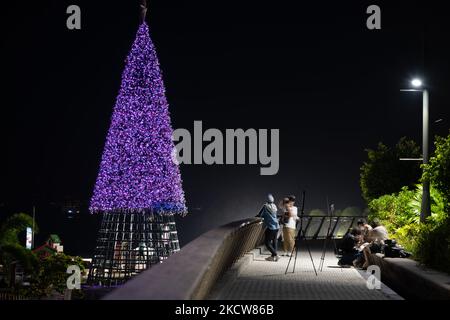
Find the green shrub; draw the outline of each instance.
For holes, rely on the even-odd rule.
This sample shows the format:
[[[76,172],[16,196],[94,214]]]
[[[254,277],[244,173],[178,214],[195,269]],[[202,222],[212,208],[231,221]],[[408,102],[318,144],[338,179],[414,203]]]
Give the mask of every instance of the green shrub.
[[[422,186],[417,186],[416,190],[409,190],[405,187],[397,194],[386,195],[374,200],[369,203],[370,212],[369,217],[371,219],[378,218],[386,227],[389,233],[391,239],[394,239],[407,250],[412,252],[415,259],[428,266],[444,271],[450,272],[450,220],[445,208],[446,201],[444,197],[436,188],[432,187],[430,191],[432,215],[427,220],[427,224],[420,223],[420,212],[422,193]]]
[[[427,179],[441,192],[443,196],[446,201],[445,202],[447,213],[450,209],[450,134],[446,137],[441,137],[437,136],[435,139],[435,150],[434,154],[430,159],[428,164],[424,166],[424,170],[423,179]]]
[[[417,186],[414,190],[405,186],[397,193],[379,196],[385,192],[390,193],[390,186],[399,182],[398,175],[391,168],[398,164],[387,166],[388,170],[383,169],[390,160],[397,159],[398,153],[394,158],[390,153],[390,149],[381,144],[376,151],[368,150],[369,161],[362,166],[361,183],[364,198],[369,200],[369,218],[379,218],[389,231],[391,238],[395,239],[408,250],[412,252],[415,259],[430,267],[450,273],[450,138],[450,134],[446,137],[436,137],[434,154],[427,165],[423,165],[424,173],[421,181],[427,179],[430,183],[431,209],[432,215],[428,217],[426,223],[419,223],[422,191],[422,186]],[[413,147],[414,143],[406,143],[405,139],[400,145],[404,151]],[[378,198],[374,199],[373,195],[378,195]],[[379,174],[380,170],[384,174]]]
[[[66,272],[68,267],[71,265],[77,265],[83,273],[85,268],[81,257],[72,257],[62,253],[57,253],[40,260],[38,272],[33,277],[30,282],[31,286],[22,288],[21,294],[27,297],[38,298],[49,297],[55,292],[62,294],[67,287],[67,280],[69,276]]]
[[[368,218],[372,220],[377,217],[387,228],[390,234],[394,233],[399,228],[411,223],[418,223],[418,215],[415,211],[412,205],[412,200],[413,202],[415,192],[404,187],[398,194],[385,195],[373,200],[369,204],[370,213]]]
[[[425,224],[421,225],[421,230],[416,241],[415,254],[415,258],[426,266],[450,273],[450,218],[445,221],[436,225],[430,224]]]

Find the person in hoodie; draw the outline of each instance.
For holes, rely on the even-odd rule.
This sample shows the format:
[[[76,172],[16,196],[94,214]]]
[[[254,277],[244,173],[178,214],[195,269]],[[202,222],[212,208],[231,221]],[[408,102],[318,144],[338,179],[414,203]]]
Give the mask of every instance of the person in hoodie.
[[[263,219],[264,226],[266,227],[265,234],[265,245],[271,253],[270,257],[266,258],[267,261],[278,261],[279,257],[277,253],[277,237],[280,226],[279,225],[277,214],[277,207],[274,202],[274,197],[269,193],[267,201],[263,206],[260,211],[258,215],[260,217]]]

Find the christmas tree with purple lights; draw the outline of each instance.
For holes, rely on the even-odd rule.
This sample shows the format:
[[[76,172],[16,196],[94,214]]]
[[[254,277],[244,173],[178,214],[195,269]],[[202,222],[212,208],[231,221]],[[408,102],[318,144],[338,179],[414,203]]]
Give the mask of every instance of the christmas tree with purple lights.
[[[174,216],[178,214],[183,215],[187,213],[178,164],[173,159],[174,144],[172,140],[172,130],[167,100],[155,48],[150,38],[148,25],[144,22],[146,6],[141,4],[142,21],[127,59],[120,89],[114,109],[98,175],[90,205],[90,212],[103,212],[103,219],[100,227],[88,280],[89,284],[111,286],[120,284],[136,274],[154,265],[162,262],[175,252],[180,250]]]
[[[174,144],[172,140],[172,129],[165,91],[158,60],[154,46],[150,38],[148,25],[144,22],[140,25],[137,35],[127,59],[120,90],[117,98],[96,184],[90,206],[91,212],[148,212],[160,214],[185,214],[187,210],[178,166],[172,159]]]

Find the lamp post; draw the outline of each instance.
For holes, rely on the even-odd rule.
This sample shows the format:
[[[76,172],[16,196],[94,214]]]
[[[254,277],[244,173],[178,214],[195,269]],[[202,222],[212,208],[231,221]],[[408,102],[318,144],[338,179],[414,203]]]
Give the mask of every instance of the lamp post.
[[[422,124],[422,142],[423,164],[427,164],[429,159],[429,94],[427,89],[423,87],[423,82],[419,79],[416,78],[411,81],[411,85],[415,88],[413,89],[403,89],[400,91],[415,92],[422,92],[422,105],[423,109]],[[430,194],[430,183],[426,178],[423,182],[423,190],[421,207],[420,220],[421,222],[425,222],[427,217],[431,215]]]

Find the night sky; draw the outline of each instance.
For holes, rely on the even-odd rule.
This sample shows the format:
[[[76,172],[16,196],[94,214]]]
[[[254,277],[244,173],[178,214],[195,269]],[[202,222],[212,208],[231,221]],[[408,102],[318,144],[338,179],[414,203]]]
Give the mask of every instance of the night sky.
[[[256,128],[280,128],[280,170],[276,176],[259,176],[259,165],[223,166],[181,165],[182,179],[190,214],[177,222],[182,246],[210,228],[235,220],[255,216],[269,191],[278,197],[307,190],[306,211],[316,208],[326,209],[326,196],[340,209],[350,206],[365,207],[359,187],[359,169],[365,158],[364,148],[374,148],[379,141],[394,145],[402,135],[421,142],[421,94],[400,93],[413,76],[422,76],[430,89],[431,135],[448,133],[450,122],[449,94],[450,76],[450,55],[448,14],[442,1],[270,1],[197,1],[179,2],[151,0],[146,20],[158,53],[174,128],[193,129],[193,120],[203,120],[203,128]],[[70,254],[90,254],[94,248],[99,219],[84,212],[78,220],[68,221],[51,204],[67,199],[77,199],[87,204],[91,197],[114,104],[119,89],[124,62],[136,34],[139,21],[138,1],[54,1],[26,3],[18,2],[3,9],[6,14],[1,20],[2,87],[1,120],[1,169],[0,218],[19,211],[31,212],[32,204],[37,205],[37,221],[41,228],[41,238],[50,232],[60,233]],[[381,7],[382,30],[366,29],[366,7],[374,3]],[[72,3],[82,7],[81,30],[68,30],[66,9]]]

